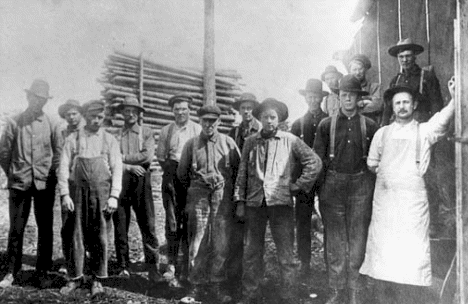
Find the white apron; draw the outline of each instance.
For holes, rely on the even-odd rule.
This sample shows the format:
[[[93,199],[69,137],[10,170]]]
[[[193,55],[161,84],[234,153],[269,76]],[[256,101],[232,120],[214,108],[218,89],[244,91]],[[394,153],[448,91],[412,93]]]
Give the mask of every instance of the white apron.
[[[399,126],[392,125],[382,138],[382,153],[378,169],[373,202],[373,209],[368,238],[365,259],[360,272],[376,279],[405,284],[425,286],[431,285],[431,271],[429,229],[429,212],[426,188],[420,169],[416,163],[416,143],[417,123],[399,130]],[[422,132],[420,140],[425,143],[422,153],[427,156],[430,144],[425,139],[425,132]]]

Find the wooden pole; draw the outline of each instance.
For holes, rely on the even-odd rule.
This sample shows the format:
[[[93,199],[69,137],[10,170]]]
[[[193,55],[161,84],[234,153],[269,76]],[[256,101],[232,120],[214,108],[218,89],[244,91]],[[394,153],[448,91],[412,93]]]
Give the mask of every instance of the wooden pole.
[[[398,24],[399,36],[399,40],[403,39],[402,38],[402,29],[401,12],[401,0],[398,0]]]
[[[378,70],[379,84],[383,85],[382,84],[382,76],[381,59],[381,55],[380,28],[380,0],[377,0],[377,12],[376,28],[377,36],[376,34],[377,44],[377,52],[378,66]]]
[[[425,0],[425,11],[426,31],[427,49],[428,65],[432,64],[431,63],[431,48],[430,29],[430,17],[429,4],[429,0]]]
[[[457,86],[455,101],[455,134],[457,141],[455,145],[456,191],[456,219],[457,241],[457,289],[459,297],[457,304],[468,303],[468,128],[467,124],[468,120],[468,55],[466,51],[468,48],[468,2],[465,0],[457,0],[457,18],[455,21],[455,75]]]
[[[204,53],[204,104],[208,104],[212,105],[216,103],[215,76],[215,62],[214,45],[215,41],[214,24],[214,0],[205,0],[205,22]]]
[[[142,107],[143,106],[143,102],[144,78],[144,62],[143,53],[142,51],[140,55],[139,70],[139,103]],[[142,125],[143,123],[143,113],[140,113],[139,120],[139,124]]]

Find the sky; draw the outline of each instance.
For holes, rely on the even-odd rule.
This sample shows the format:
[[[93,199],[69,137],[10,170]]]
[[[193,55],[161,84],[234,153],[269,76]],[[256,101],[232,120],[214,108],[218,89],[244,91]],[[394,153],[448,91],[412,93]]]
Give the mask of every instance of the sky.
[[[70,99],[76,99],[83,103],[100,97],[102,86],[96,81],[104,70],[103,63],[114,50],[120,50],[137,55],[142,51],[153,61],[174,66],[202,68],[203,64],[204,0],[1,0],[0,8],[0,112],[18,111],[27,108],[25,91],[36,77],[46,79],[50,84],[50,93],[53,97],[44,108],[47,113],[55,114],[59,105]],[[301,116],[307,108],[298,90],[303,88],[308,78],[319,78],[326,65],[333,64],[345,73],[342,63],[332,60],[333,52],[350,48],[354,34],[359,26],[349,20],[357,0],[215,0],[215,60],[217,69],[235,69],[242,75],[243,90],[254,93],[261,100],[272,97],[287,103],[291,119]]]

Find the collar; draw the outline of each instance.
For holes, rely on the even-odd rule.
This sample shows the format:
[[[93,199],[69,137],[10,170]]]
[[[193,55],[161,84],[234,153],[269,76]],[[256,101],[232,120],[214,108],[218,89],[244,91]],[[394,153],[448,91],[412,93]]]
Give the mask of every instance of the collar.
[[[103,131],[101,126],[97,132],[93,132],[89,131],[85,128],[83,128],[83,129],[85,136],[89,137],[96,136],[101,136],[101,135]]]
[[[418,64],[414,64],[410,69],[403,71],[399,74],[408,75],[419,75],[421,73],[421,69]]]
[[[282,131],[278,129],[275,135],[272,137],[271,138],[279,139],[283,136]],[[262,137],[261,132],[259,132],[254,135],[257,141],[267,140]]]
[[[207,142],[210,141],[214,143],[216,143],[218,139],[220,136],[218,131],[214,131],[216,132],[210,137],[206,136],[203,132],[200,133],[200,137],[203,141]]]
[[[349,118],[354,119],[359,116],[359,114],[357,110],[356,113],[352,116],[350,117],[344,114],[341,108],[340,108],[338,112],[338,118],[344,119],[348,119]]]
[[[303,116],[306,117],[310,117],[314,119],[319,118],[325,115],[326,115],[320,107],[316,112],[317,113],[311,113],[310,111],[306,111],[308,112]]]
[[[38,113],[31,111],[28,107],[24,112],[25,117],[29,119],[34,120],[43,121],[44,119],[45,113],[43,111],[37,112]]]
[[[124,124],[123,133],[125,133],[130,132],[130,131],[134,133],[138,134],[140,130],[140,125],[139,127],[138,123],[135,123],[132,127],[128,128],[124,127],[126,126]]]

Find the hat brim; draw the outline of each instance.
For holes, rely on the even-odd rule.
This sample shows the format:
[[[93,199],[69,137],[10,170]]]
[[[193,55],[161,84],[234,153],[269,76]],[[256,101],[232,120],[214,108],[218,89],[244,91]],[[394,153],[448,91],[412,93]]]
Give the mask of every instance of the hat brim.
[[[397,57],[399,52],[406,50],[412,50],[414,53],[414,55],[418,55],[422,53],[424,51],[424,47],[420,45],[416,44],[406,44],[402,45],[396,45],[389,48],[388,52],[391,56],[396,57]]]
[[[396,86],[386,90],[384,93],[384,102],[391,105],[392,98],[398,93],[404,92],[408,93],[412,95],[413,99],[417,99],[418,97],[418,92],[409,87],[405,86]]]
[[[322,97],[328,96],[329,94],[329,92],[325,91],[318,92],[316,91],[310,91],[308,92],[321,93],[322,95]],[[299,90],[299,93],[304,96],[307,94],[305,93],[309,91],[306,90]]]
[[[117,110],[121,112],[122,112],[125,107],[132,107],[137,109],[141,112],[146,112],[146,111],[142,106],[132,105],[128,105],[120,104],[117,106]]]
[[[343,74],[340,72],[328,71],[330,72],[323,72],[321,75],[321,80],[324,81],[325,81],[325,75],[330,74],[335,74],[340,76],[338,77],[343,77]]]
[[[65,116],[68,111],[73,108],[77,109],[82,115],[83,111],[83,110],[81,106],[72,105],[68,104],[64,104],[58,107],[58,113],[61,118],[65,119]]]
[[[335,94],[339,95],[339,92],[342,91],[357,93],[360,96],[364,96],[369,95],[369,92],[361,90],[349,89],[331,89]]]
[[[48,99],[52,99],[54,97],[49,95],[45,96],[41,95],[34,92],[30,90],[26,89],[24,89],[25,92],[30,93],[42,98]]]
[[[262,103],[257,107],[253,110],[252,114],[256,119],[260,120],[261,113],[267,109],[273,109],[278,113],[279,121],[280,122],[286,121],[289,116],[288,110],[287,106],[283,103],[278,101],[274,104],[266,104],[266,105]]]
[[[248,102],[252,103],[254,108],[258,106],[259,104],[259,102],[255,100],[247,99],[243,100],[236,100],[232,105],[232,106],[235,110],[239,111],[241,104]]]

